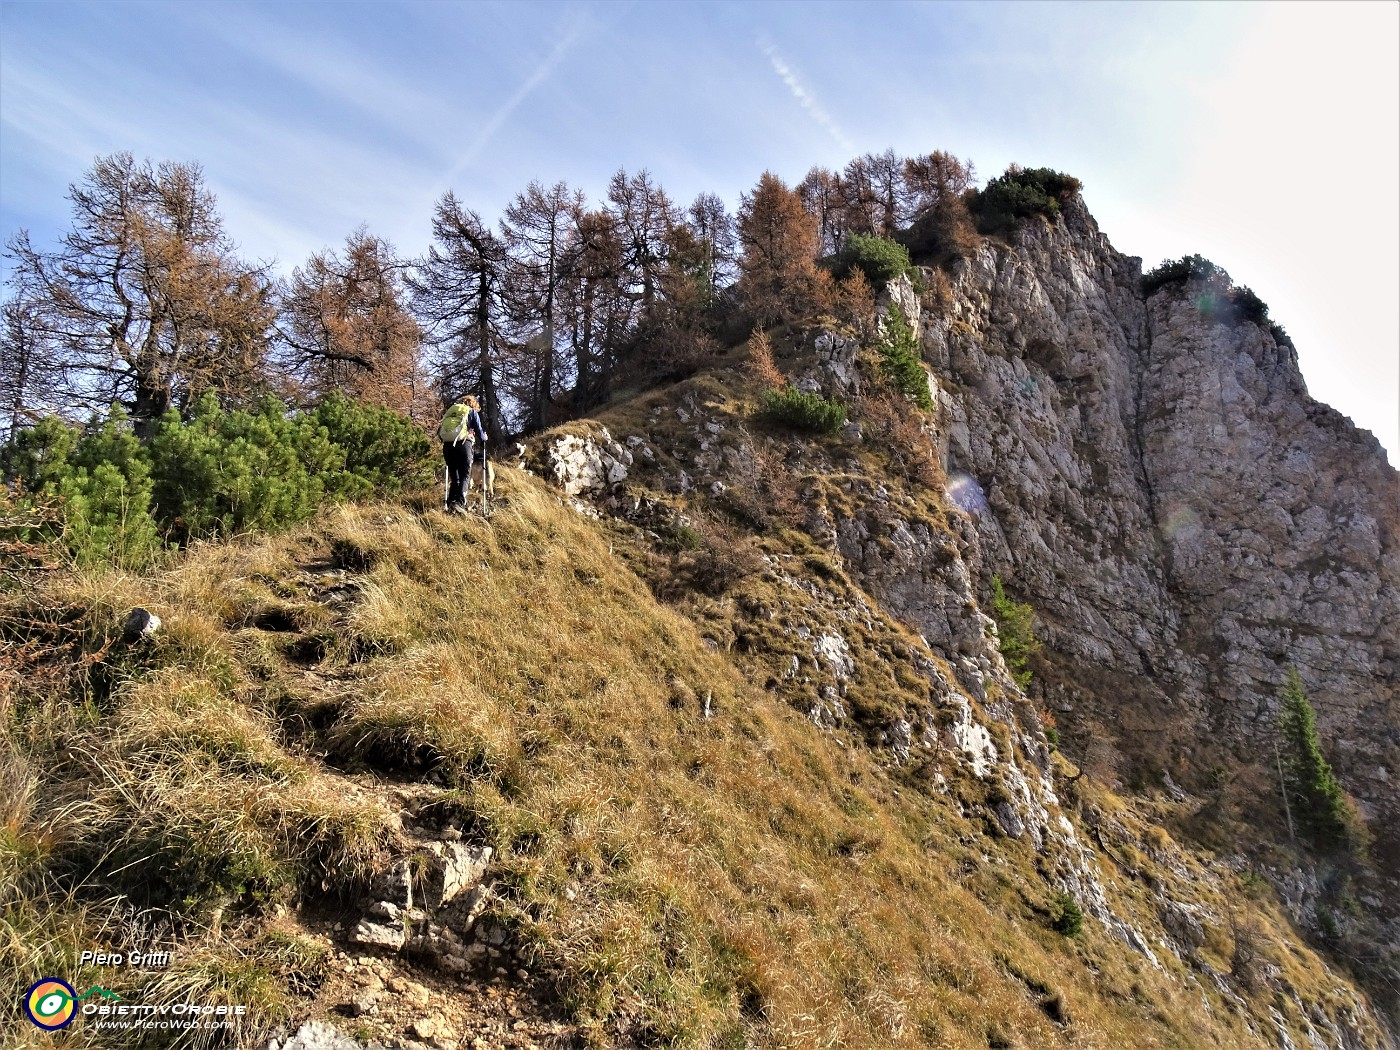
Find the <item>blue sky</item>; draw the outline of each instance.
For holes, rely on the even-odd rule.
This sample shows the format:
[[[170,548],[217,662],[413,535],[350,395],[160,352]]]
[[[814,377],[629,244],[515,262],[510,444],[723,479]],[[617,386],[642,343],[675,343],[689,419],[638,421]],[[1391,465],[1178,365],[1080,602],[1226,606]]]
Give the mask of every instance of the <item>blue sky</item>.
[[[424,3],[0,2],[0,236],[27,227],[39,244],[51,243],[69,223],[65,192],[98,155],[125,149],[140,157],[199,161],[241,252],[289,271],[312,251],[337,245],[361,222],[411,256],[427,247],[432,203],[448,188],[492,218],[530,179],[563,180],[597,198],[613,170],[646,168],[682,204],[706,190],[734,206],[766,168],[794,183],[815,163],[835,168],[856,154],[890,147],[906,155],[942,148],[973,160],[984,180],[1013,162],[1068,171],[1084,181],[1086,200],[1114,245],[1146,262],[1201,251],[1258,292],[1296,341],[1309,390],[1376,434],[1397,461],[1400,430],[1400,4],[1088,3]]]

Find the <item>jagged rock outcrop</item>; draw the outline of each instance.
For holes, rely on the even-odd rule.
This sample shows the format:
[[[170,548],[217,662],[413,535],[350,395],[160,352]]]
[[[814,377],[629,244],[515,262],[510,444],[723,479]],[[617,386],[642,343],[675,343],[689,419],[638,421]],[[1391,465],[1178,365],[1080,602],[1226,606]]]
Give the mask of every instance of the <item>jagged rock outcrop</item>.
[[[1307,394],[1292,347],[1253,323],[1221,324],[1203,316],[1189,289],[1168,285],[1145,300],[1139,289],[1140,261],[1114,252],[1079,200],[1055,224],[1032,220],[1007,244],[988,241],[956,270],[948,308],[919,318],[926,353],[939,377],[940,429],[950,475],[966,474],[985,494],[985,508],[974,514],[976,549],[964,553],[985,579],[995,570],[1035,606],[1048,634],[1044,683],[1051,706],[1075,710],[1083,726],[1119,737],[1125,751],[1163,766],[1214,741],[1245,756],[1270,743],[1285,667],[1295,665],[1303,677],[1342,780],[1370,820],[1382,869],[1400,870],[1400,795],[1394,784],[1400,764],[1400,483],[1376,440]]]
[[[596,433],[559,435],[542,448],[534,464],[544,476],[556,483],[569,497],[597,497],[605,494],[624,481],[633,462],[633,453],[613,439],[606,427],[599,427]]]

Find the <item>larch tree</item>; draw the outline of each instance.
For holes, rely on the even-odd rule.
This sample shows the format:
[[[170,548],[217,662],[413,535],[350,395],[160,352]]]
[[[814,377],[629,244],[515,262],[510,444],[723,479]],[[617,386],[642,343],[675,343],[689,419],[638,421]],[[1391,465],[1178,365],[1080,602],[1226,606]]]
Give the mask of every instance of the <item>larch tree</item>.
[[[910,209],[904,174],[905,168],[904,161],[891,148],[879,153],[868,153],[863,158],[868,190],[872,203],[872,224],[874,232],[883,237],[891,238],[908,223]]]
[[[849,160],[838,178],[844,232],[869,235],[880,233],[879,203],[867,154]]]
[[[661,375],[678,376],[691,373],[716,346],[707,326],[716,294],[713,285],[714,248],[711,242],[698,236],[688,223],[672,226],[668,234],[667,264],[659,279],[660,298],[649,311],[640,336],[646,347],[645,358],[637,354],[631,364],[633,374],[647,380]]]
[[[169,406],[185,407],[207,390],[234,401],[250,398],[266,381],[265,366],[276,310],[274,287],[264,270],[237,259],[199,167],[193,164],[136,162],[129,152],[98,158],[82,182],[70,186],[74,223],[53,252],[36,248],[24,230],[8,241],[13,298],[40,353],[60,365],[64,385],[55,397],[71,413],[123,404],[140,436],[147,437]]]
[[[923,255],[951,252],[958,255],[968,255],[979,239],[966,202],[966,194],[975,182],[975,169],[971,161],[961,161],[947,152],[935,151],[928,154],[907,159],[904,163],[904,178],[910,205],[910,231],[907,241],[912,252]]]
[[[832,256],[840,249],[846,230],[845,205],[840,177],[826,168],[814,166],[796,188],[803,205],[816,221],[818,232],[818,255],[823,256]]]
[[[546,188],[534,180],[507,209],[500,228],[509,259],[505,299],[520,345],[511,370],[516,374],[515,395],[523,402],[526,428],[539,431],[549,424],[549,409],[562,373],[558,366],[557,333],[560,327],[561,292],[578,251],[577,240],[571,236],[575,212],[583,206],[582,193],[572,193],[563,181]]]
[[[43,416],[57,411],[63,406],[54,399],[54,392],[62,387],[64,380],[61,366],[54,356],[54,347],[40,328],[41,318],[33,306],[21,295],[0,305],[0,409],[4,414],[0,421],[0,435],[8,442],[18,430],[34,423]]]
[[[739,237],[743,253],[740,265],[739,291],[746,308],[761,326],[793,321],[813,310],[818,283],[815,264],[818,236],[816,220],[803,206],[799,195],[770,172],[765,172],[752,194],[743,195],[738,221]]]
[[[407,276],[415,313],[424,327],[429,341],[440,350],[438,360],[444,399],[453,400],[471,394],[479,398],[491,440],[500,440],[505,430],[498,379],[501,354],[505,341],[502,331],[504,309],[502,297],[507,261],[506,246],[475,211],[464,207],[450,190],[437,202],[432,224],[435,242]]]
[[[575,211],[572,235],[577,250],[565,284],[566,322],[573,386],[568,410],[583,411],[602,402],[608,395],[621,351],[631,333],[639,308],[639,299],[632,287],[633,278],[627,264],[627,234],[613,210],[580,208]]]
[[[422,334],[409,308],[403,266],[390,244],[361,227],[348,236],[343,253],[330,251],[313,254],[304,266],[295,269],[283,301],[282,333],[287,347],[288,365],[298,381],[318,399],[337,390],[361,402],[421,417],[425,408],[426,392],[419,357]]]
[[[629,178],[622,169],[614,174],[609,184],[608,207],[616,219],[622,245],[624,270],[632,294],[638,298],[644,311],[650,307],[656,298],[660,276],[665,267],[669,232],[678,222],[676,210],[662,188],[653,182],[648,172],[644,169]]]
[[[709,299],[712,304],[718,297],[719,291],[734,279],[737,246],[734,218],[729,214],[722,200],[714,193],[702,192],[695,199],[687,211],[684,224],[699,245],[709,287]]]

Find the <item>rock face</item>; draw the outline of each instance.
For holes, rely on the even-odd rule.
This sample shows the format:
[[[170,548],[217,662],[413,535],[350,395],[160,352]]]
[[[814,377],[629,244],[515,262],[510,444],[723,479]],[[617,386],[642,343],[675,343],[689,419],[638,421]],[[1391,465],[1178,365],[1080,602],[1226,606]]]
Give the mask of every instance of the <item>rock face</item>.
[[[613,440],[606,427],[599,427],[597,433],[584,436],[569,434],[560,435],[541,450],[539,467],[544,475],[556,483],[570,497],[586,496],[593,497],[601,496],[625,480],[633,461],[632,453]]]
[[[1139,290],[1140,262],[1115,252],[1077,199],[1056,224],[1032,220],[1007,245],[988,242],[955,273],[950,305],[918,317],[924,348],[939,381],[940,434],[949,474],[985,492],[985,505],[974,509],[975,549],[964,552],[984,584],[994,571],[1037,610],[1047,635],[1047,701],[1164,769],[1210,740],[1245,757],[1271,745],[1280,689],[1289,664],[1301,673],[1338,774],[1370,820],[1382,869],[1400,870],[1400,795],[1394,784],[1400,765],[1400,481],[1376,439],[1308,396],[1291,346],[1255,323],[1217,324],[1203,316],[1188,288],[1167,285],[1145,300]],[[905,603],[941,621],[932,594]]]

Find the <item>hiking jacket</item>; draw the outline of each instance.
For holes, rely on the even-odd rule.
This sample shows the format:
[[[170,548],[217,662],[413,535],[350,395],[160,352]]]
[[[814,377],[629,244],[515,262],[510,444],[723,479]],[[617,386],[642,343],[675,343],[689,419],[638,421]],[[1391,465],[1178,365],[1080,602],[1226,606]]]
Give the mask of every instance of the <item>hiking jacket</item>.
[[[463,404],[457,402],[448,409],[439,427],[439,437],[444,443],[453,444],[466,440],[476,443],[483,443],[487,440],[479,413]]]

